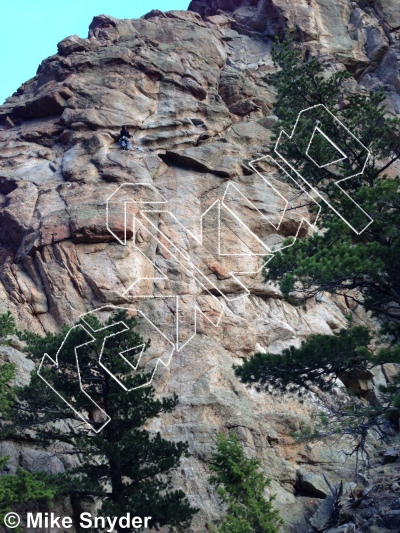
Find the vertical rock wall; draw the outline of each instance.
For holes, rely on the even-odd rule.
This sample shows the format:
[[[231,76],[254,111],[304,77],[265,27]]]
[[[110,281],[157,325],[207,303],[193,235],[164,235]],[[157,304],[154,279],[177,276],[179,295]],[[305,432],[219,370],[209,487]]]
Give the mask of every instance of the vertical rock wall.
[[[202,511],[195,519],[192,531],[203,532],[205,523],[222,512],[207,483],[207,467],[218,431],[235,430],[250,452],[261,458],[266,471],[273,479],[271,491],[277,494],[277,504],[284,512],[288,531],[298,531],[306,515],[317,504],[316,498],[296,497],[296,470],[300,466],[318,475],[321,463],[334,481],[347,475],[348,467],[336,449],[320,445],[303,447],[294,443],[289,431],[307,419],[311,407],[291,397],[277,398],[246,389],[235,377],[232,366],[256,351],[278,351],[314,333],[331,334],[346,325],[344,302],[326,299],[308,304],[306,309],[294,308],[284,301],[276,287],[263,285],[260,274],[242,277],[249,293],[240,299],[238,286],[212,255],[199,262],[210,284],[222,292],[216,295],[198,285],[162,246],[143,231],[129,227],[125,247],[107,229],[106,202],[119,186],[128,183],[150,186],[163,195],[169,209],[186,229],[196,233],[203,213],[224,196],[230,183],[246,195],[232,198],[245,223],[265,244],[278,244],[286,236],[295,235],[302,220],[310,220],[305,207],[291,210],[277,230],[271,222],[282,210],[285,199],[295,202],[297,192],[279,180],[270,168],[265,170],[273,187],[266,187],[247,163],[269,151],[275,92],[268,79],[272,69],[271,38],[290,26],[309,51],[320,51],[329,68],[348,68],[365,87],[385,87],[391,113],[400,113],[398,60],[400,23],[394,0],[368,3],[324,0],[290,3],[279,0],[248,1],[192,0],[188,11],[151,12],[138,20],[118,20],[103,14],[92,19],[87,40],[74,35],[59,42],[57,54],[42,61],[36,76],[24,84],[0,109],[0,294],[2,309],[9,308],[17,318],[18,326],[38,332],[55,331],[65,322],[71,324],[84,312],[109,304],[141,308],[156,326],[172,332],[177,311],[170,298],[179,295],[188,306],[200,301],[205,317],[198,320],[196,337],[174,356],[170,365],[157,375],[155,382],[159,394],[177,393],[180,398],[179,408],[149,425],[171,439],[189,440],[192,457],[184,460],[176,480]],[[196,245],[178,225],[173,237],[189,255],[196,256]],[[121,151],[117,141],[121,125],[125,123],[133,135],[131,152]],[[124,236],[124,221],[119,211],[111,214],[110,224],[117,236]],[[132,290],[133,279],[155,277],[155,267],[165,275],[168,281],[151,281]],[[263,244],[253,242],[253,251],[261,255],[248,260],[252,267],[260,266]],[[218,222],[210,220],[207,231],[211,242],[218,238]],[[238,253],[238,243],[226,233],[226,252]],[[218,315],[221,300],[225,311],[217,328],[208,319]],[[161,213],[156,220],[160,229],[169,222]],[[368,320],[360,310],[354,309],[360,320]],[[226,269],[236,269],[231,259]],[[192,332],[194,316],[188,319]]]

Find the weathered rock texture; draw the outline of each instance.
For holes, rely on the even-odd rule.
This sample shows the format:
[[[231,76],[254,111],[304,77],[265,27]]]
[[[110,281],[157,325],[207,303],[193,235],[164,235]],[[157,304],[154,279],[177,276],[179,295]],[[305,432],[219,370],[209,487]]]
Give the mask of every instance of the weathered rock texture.
[[[153,265],[139,258],[133,244],[138,242],[171,282],[151,282],[145,288],[154,296],[177,294],[201,303],[203,311],[210,317],[218,313],[215,296],[205,294],[161,247],[128,227],[128,246],[122,246],[106,228],[106,200],[123,183],[152,184],[169,201],[169,207],[184,226],[195,232],[202,213],[223,195],[229,182],[240,186],[252,203],[236,198],[245,223],[271,246],[296,233],[301,219],[309,217],[304,208],[291,211],[278,231],[261,221],[255,209],[273,218],[283,206],[274,190],[265,188],[246,163],[267,152],[271,144],[269,127],[273,124],[274,89],[267,76],[274,71],[270,52],[273,35],[282,35],[286,27],[294,28],[307,50],[320,53],[331,69],[348,68],[365,87],[385,87],[391,113],[400,113],[400,84],[398,68],[400,19],[395,0],[357,2],[325,0],[290,2],[283,0],[193,0],[188,11],[152,11],[139,20],[118,20],[105,14],[93,18],[87,40],[74,35],[58,43],[58,53],[42,62],[35,77],[27,82],[0,109],[0,253],[1,259],[0,292],[3,308],[8,308],[16,315],[19,327],[43,333],[75,321],[82,313],[109,303],[142,308],[161,329],[173,328],[175,309],[167,298],[141,299],[129,289],[135,275],[154,275]],[[310,409],[293,398],[279,399],[247,389],[236,380],[231,366],[259,350],[278,351],[314,333],[329,334],[346,325],[344,302],[325,299],[309,303],[305,310],[289,306],[275,287],[263,285],[259,274],[245,277],[250,295],[228,303],[218,328],[201,319],[194,339],[173,358],[170,366],[154,380],[160,394],[177,392],[181,401],[175,412],[151,424],[168,438],[189,440],[192,457],[184,460],[176,479],[202,512],[195,519],[192,531],[203,532],[206,524],[222,511],[207,483],[208,467],[217,431],[235,430],[250,452],[261,458],[286,521],[285,531],[298,531],[326,489],[317,477],[321,463],[334,481],[347,476],[350,469],[336,449],[320,445],[304,447],[294,444],[289,432],[306,420]],[[225,270],[209,257],[203,266],[209,279],[230,297],[238,290]],[[133,135],[131,152],[122,152],[116,142],[121,124],[126,124]],[[270,181],[285,199],[294,192],[269,172]],[[192,244],[184,231],[176,231],[176,239],[190,254]],[[303,488],[314,498],[296,497],[299,466]],[[123,235],[123,220],[117,216],[112,222],[116,234]],[[20,447],[13,455],[30,464],[30,455]],[[353,309],[359,320],[368,320],[359,309]],[[235,240],[227,241],[227,250],[231,252]]]

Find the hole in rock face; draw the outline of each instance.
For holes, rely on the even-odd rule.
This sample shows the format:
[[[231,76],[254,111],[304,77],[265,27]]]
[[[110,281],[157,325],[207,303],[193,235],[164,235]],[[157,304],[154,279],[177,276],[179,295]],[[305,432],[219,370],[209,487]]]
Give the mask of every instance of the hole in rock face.
[[[8,252],[15,254],[22,242],[25,232],[25,230],[21,224],[17,221],[12,218],[9,213],[0,210],[0,246],[4,247]]]
[[[4,246],[8,253],[15,253],[18,249],[22,241],[25,231],[23,225],[8,212],[5,208],[7,208],[11,199],[7,196],[15,190],[16,190],[18,186],[16,181],[7,178],[3,176],[0,176],[0,246]]]
[[[8,261],[14,261],[15,256],[15,252],[12,250],[0,244],[0,264],[3,265]]]
[[[17,188],[17,183],[14,181],[9,180],[0,176],[0,194],[5,195],[7,195],[12,192]]]

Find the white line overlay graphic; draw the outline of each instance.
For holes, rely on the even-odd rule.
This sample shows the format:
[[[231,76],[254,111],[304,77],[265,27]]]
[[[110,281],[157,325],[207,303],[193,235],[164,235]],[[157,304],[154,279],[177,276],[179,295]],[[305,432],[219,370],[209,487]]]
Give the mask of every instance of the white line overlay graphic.
[[[275,252],[284,248],[281,243],[271,246],[242,219],[245,206],[260,222],[260,226],[268,226],[279,233],[288,217],[289,210],[301,207],[285,197],[273,184],[274,180],[266,178],[270,171],[259,169],[266,165],[283,172],[312,204],[319,208],[312,223],[304,216],[296,220],[297,228],[292,234],[294,240],[285,247],[294,245],[301,229],[307,226],[316,228],[322,207],[315,199],[316,195],[357,234],[361,233],[374,221],[348,194],[339,184],[364,172],[370,152],[323,104],[302,110],[299,114],[290,136],[282,130],[273,149],[277,157],[264,155],[247,163],[253,172],[251,185],[274,200],[276,212],[266,214],[258,198],[249,198],[248,189],[240,183],[231,181],[226,186],[220,199],[211,202],[200,215],[196,230],[188,228],[176,217],[167,200],[154,185],[147,183],[122,183],[106,200],[106,228],[121,246],[129,246],[150,268],[151,275],[140,276],[140,264],[121,293],[121,297],[129,301],[143,301],[158,298],[171,301],[175,323],[174,337],[165,333],[139,308],[107,305],[79,316],[80,323],[70,328],[54,359],[45,353],[38,369],[39,376],[77,415],[98,434],[109,422],[111,417],[88,395],[83,386],[79,358],[81,348],[95,342],[97,333],[109,330],[109,334],[103,340],[97,364],[113,378],[123,390],[128,391],[122,379],[111,371],[103,357],[104,348],[110,338],[128,331],[127,325],[121,321],[94,331],[86,317],[103,311],[110,312],[125,309],[143,320],[151,330],[162,338],[165,345],[162,355],[154,357],[150,380],[139,387],[150,385],[159,366],[168,367],[175,352],[180,352],[197,335],[199,315],[217,328],[228,304],[250,294],[245,276],[255,277],[273,257]],[[285,143],[296,143],[297,135],[304,135],[304,124],[313,124],[305,154],[317,169],[330,169],[333,175],[344,175],[334,183],[366,220],[361,229],[356,229],[320,191],[308,181],[282,153]],[[74,347],[75,360],[80,392],[90,400],[102,420],[101,427],[96,427],[52,386],[43,375],[43,366],[51,365],[62,372],[62,351],[71,332],[79,329],[88,341]],[[181,294],[168,285],[171,280],[156,263],[156,259],[149,256],[149,248],[140,246],[143,241],[149,242],[174,264],[198,290],[195,294]],[[142,360],[145,344],[129,348],[117,354],[132,372],[137,371]],[[320,136],[329,143],[336,155],[331,161],[321,163],[312,151],[316,136]],[[333,127],[339,129],[347,138],[358,155],[356,169],[350,161],[346,142],[333,142],[326,131]],[[158,293],[153,289],[158,282],[166,289]],[[131,352],[137,357],[135,365],[128,359]],[[224,247],[224,242],[230,243],[229,252]],[[232,250],[232,242],[236,243],[237,249]],[[228,289],[222,283],[230,282]]]
[[[120,331],[112,333],[104,338],[101,346],[98,363],[124,390],[128,391],[150,385],[159,364],[166,366],[170,364],[171,359],[176,348],[175,344],[141,311],[133,308],[110,305],[106,305],[93,311],[80,315],[79,319],[85,324],[78,324],[70,328],[54,358],[45,353],[42,359],[38,370],[38,374],[43,381],[63,400],[73,412],[94,430],[97,434],[109,423],[110,418],[107,414],[87,393],[83,387],[81,376],[81,371],[79,361],[79,349],[96,341],[96,333],[122,326]],[[163,338],[168,347],[163,356],[156,359],[149,381],[129,390],[122,382],[102,361],[102,357],[107,340],[117,335],[130,330],[123,321],[116,322],[111,325],[94,330],[87,321],[87,316],[92,316],[102,311],[113,312],[121,309],[125,309],[140,317]],[[60,371],[62,371],[62,365],[61,356],[63,348],[70,334],[75,330],[80,330],[86,333],[90,340],[84,343],[74,347],[77,374],[79,382],[79,387],[82,394],[91,401],[92,405],[97,409],[104,421],[100,427],[95,429],[89,420],[80,412],[65,398],[61,395],[43,375],[42,368],[44,364],[50,364]],[[129,348],[118,354],[133,370],[137,370],[143,351],[144,345]],[[126,352],[141,348],[141,351],[135,366],[124,356],[128,353]]]
[[[360,175],[364,172],[367,162],[370,156],[370,152],[337,117],[335,117],[322,103],[302,110],[299,114],[290,136],[283,130],[281,131],[275,146],[274,151],[296,175],[300,181],[297,181],[298,186],[304,190],[299,183],[303,182],[340,218],[358,235],[362,233],[373,221],[369,214],[365,212],[359,204],[342,188],[340,184],[345,181]],[[312,111],[318,111],[317,115],[318,119],[315,124],[307,147],[306,154],[309,159],[314,163],[317,168],[322,169],[330,166],[334,168],[337,163],[341,162],[346,163],[340,167],[341,174],[345,174],[343,178],[337,180],[335,184],[338,188],[354,205],[358,210],[364,214],[367,222],[360,230],[356,229],[332,204],[317,188],[312,186],[298,171],[289,160],[283,156],[280,147],[287,141],[292,141],[296,142],[296,136],[301,127],[299,127],[303,122],[315,117]],[[316,133],[322,135],[335,149],[342,157],[329,162],[323,165],[319,165],[309,154]],[[342,143],[342,149],[326,135],[322,128],[324,125],[328,127],[333,125],[336,128],[343,131],[354,145],[352,149],[356,149],[358,154],[358,165],[355,169],[350,162],[350,148],[347,147],[347,143]]]

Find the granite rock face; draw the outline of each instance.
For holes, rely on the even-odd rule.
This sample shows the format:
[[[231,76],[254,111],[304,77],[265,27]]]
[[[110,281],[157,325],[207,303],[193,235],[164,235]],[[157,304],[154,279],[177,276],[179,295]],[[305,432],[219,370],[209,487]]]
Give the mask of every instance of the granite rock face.
[[[288,28],[303,45],[304,49],[324,59],[335,60],[344,66],[366,86],[386,84],[381,66],[391,62],[390,70],[393,78],[386,90],[392,93],[399,79],[399,67],[393,60],[399,56],[399,48],[400,10],[397,0],[341,0],[337,1],[327,0],[302,0],[294,2],[283,0],[192,0],[188,9],[200,13],[205,20],[210,20],[217,16],[229,16],[234,27],[242,32],[257,32],[257,36],[282,37]],[[399,99],[395,98],[397,103],[394,107],[398,114]]]
[[[181,402],[174,412],[151,423],[149,428],[161,431],[166,438],[188,440],[193,457],[184,460],[175,480],[202,511],[196,517],[191,531],[201,533],[207,523],[222,512],[208,485],[208,465],[218,431],[235,430],[250,454],[258,455],[272,481],[271,491],[286,520],[286,531],[299,531],[304,524],[304,503],[296,496],[297,470],[301,464],[303,480],[317,479],[320,463],[333,481],[348,476],[349,466],[335,448],[321,445],[302,446],[292,442],[291,430],[307,421],[311,407],[292,397],[278,398],[246,389],[234,376],[233,366],[256,351],[279,351],[315,333],[331,334],[346,325],[346,303],[325,298],[308,304],[306,309],[294,308],[282,299],[278,288],[261,283],[262,256],[289,235],[306,235],[310,218],[295,189],[280,181],[273,168],[266,165],[257,175],[248,164],[270,151],[275,91],[267,75],[274,71],[271,55],[272,37],[291,27],[310,52],[319,50],[332,68],[348,68],[365,87],[384,86],[391,113],[400,113],[398,17],[394,0],[359,3],[346,0],[275,1],[193,0],[189,11],[151,12],[137,20],[119,20],[104,14],[93,18],[87,39],[69,36],[58,44],[58,53],[42,61],[37,73],[0,107],[0,296],[3,306],[13,312],[20,327],[38,332],[55,331],[65,322],[72,324],[82,313],[109,304],[139,309],[170,338],[174,338],[178,297],[185,320],[180,334],[181,348],[153,382],[160,394],[178,393]],[[128,217],[139,215],[138,202],[150,202],[152,213],[135,226],[124,222],[124,204],[131,201]],[[125,124],[133,135],[131,151],[122,151],[117,142],[120,125]],[[16,447],[12,456],[33,462],[32,455]],[[163,208],[155,209],[154,198],[144,198],[147,193],[162,196]],[[18,355],[9,349],[0,352],[19,361]],[[360,320],[368,320],[360,308],[355,310]],[[317,496],[321,498],[326,488],[318,486]],[[195,330],[193,309],[199,308]],[[294,206],[280,219],[286,205]],[[201,221],[203,241],[198,241]]]

